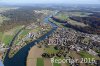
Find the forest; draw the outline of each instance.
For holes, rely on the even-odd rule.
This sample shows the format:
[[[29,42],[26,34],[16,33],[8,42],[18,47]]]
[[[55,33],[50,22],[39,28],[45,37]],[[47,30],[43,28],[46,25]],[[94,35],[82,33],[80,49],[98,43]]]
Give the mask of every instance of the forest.
[[[88,25],[97,29],[100,29],[100,18],[94,17],[90,16],[92,17],[78,17],[74,16],[76,17],[71,17],[69,18],[78,22],[83,22],[84,24],[88,24]]]
[[[53,16],[54,17],[50,17],[55,21],[61,23],[62,23],[63,26],[74,29],[74,30],[86,33],[91,34],[96,34],[100,35],[100,13],[98,12],[94,12],[94,13],[84,17],[78,16],[69,16],[69,19],[73,20],[77,22],[84,23],[86,25],[88,25],[83,27],[80,25],[76,26],[78,25],[73,25],[68,22],[68,20],[62,20]]]
[[[9,10],[5,12],[4,12],[0,14],[10,19],[8,20],[4,20],[0,27],[0,32],[3,32],[13,28],[17,26],[23,25],[27,25],[26,26],[30,24],[30,23],[37,22],[37,19],[40,19],[42,16],[42,14],[39,14],[35,13],[33,8],[32,8],[24,7],[26,8],[21,8],[14,10]]]

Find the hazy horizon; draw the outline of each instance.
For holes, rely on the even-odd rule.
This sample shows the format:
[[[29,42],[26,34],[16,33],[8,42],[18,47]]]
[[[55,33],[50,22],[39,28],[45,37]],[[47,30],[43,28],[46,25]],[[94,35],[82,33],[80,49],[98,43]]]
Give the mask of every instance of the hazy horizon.
[[[56,4],[100,4],[100,0],[91,0],[93,1],[89,0],[0,0],[0,3],[5,4],[31,4],[29,3],[34,4],[51,4],[49,3]]]

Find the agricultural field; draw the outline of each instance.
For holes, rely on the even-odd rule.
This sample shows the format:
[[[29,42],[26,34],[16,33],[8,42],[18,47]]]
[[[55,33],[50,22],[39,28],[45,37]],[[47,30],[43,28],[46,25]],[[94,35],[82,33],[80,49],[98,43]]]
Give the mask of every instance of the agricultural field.
[[[59,51],[57,50],[56,49],[55,51],[54,46],[50,46],[49,48],[45,48],[44,51],[45,52],[49,54],[56,53]]]
[[[18,36],[17,36],[15,41],[14,42],[16,45],[19,41],[20,43],[20,40],[26,36],[31,30],[25,29],[23,30],[22,30]]]
[[[75,20],[68,19],[68,23],[72,25],[84,27],[89,26],[85,24],[80,22],[74,21]]]
[[[37,65],[35,66],[44,66],[44,62],[43,58],[37,58]]]
[[[56,17],[62,20],[67,20],[69,16],[68,15],[63,13],[62,15],[62,13],[58,13],[55,17]]]
[[[79,51],[81,52],[77,54],[75,51],[71,51],[71,53],[69,55],[74,58],[81,59],[81,57],[84,58],[95,58],[95,57],[84,51]],[[46,60],[48,59],[49,62],[51,62],[51,60],[49,60],[49,58],[45,59],[46,58],[41,58],[37,57],[36,62],[36,66],[46,66],[45,63]],[[49,65],[48,66],[52,65],[50,66],[70,66],[70,64],[68,63],[52,63],[54,64],[50,63],[50,64],[48,62]],[[54,50],[53,46],[49,46],[49,48],[43,48],[45,49],[44,52],[53,53],[54,53],[58,52]],[[55,59],[63,59],[65,58],[61,58],[55,57]],[[92,65],[88,64],[88,66],[92,66]],[[39,48],[38,47],[38,49],[39,49]],[[34,52],[34,51],[33,50],[33,52]],[[84,64],[83,63],[83,65],[84,65]],[[95,65],[93,65],[93,66],[94,66]],[[46,64],[47,64],[47,63],[46,63]]]
[[[8,31],[3,33],[1,31],[0,34],[1,40],[0,38],[1,42],[2,42],[6,45],[10,45],[9,44],[13,38],[16,33],[22,28],[22,26],[18,26]]]
[[[79,54],[82,58],[91,58],[100,59],[100,58],[96,57],[92,55],[87,52],[83,51],[80,51]]]
[[[54,62],[53,66],[61,66],[61,64],[55,63]]]
[[[49,22],[50,21],[54,23],[58,26],[61,27],[65,27],[59,23],[58,22],[53,20],[54,19],[49,18]]]
[[[93,13],[80,12],[76,12],[78,11],[74,12],[60,12],[60,14],[63,14],[67,16],[75,16],[86,17],[91,14]]]
[[[82,27],[89,26],[83,23],[72,20],[68,17],[72,16],[76,16],[85,17],[89,15],[91,13],[87,13],[77,12],[62,12],[64,13],[61,12],[56,15],[56,16],[58,19],[67,21],[69,24],[73,25],[77,26],[75,25],[80,26],[84,26]]]
[[[3,34],[1,31],[0,34],[0,40],[3,38],[1,38]]]
[[[57,53],[58,51],[54,49],[54,46],[49,46],[49,48],[44,48],[43,45],[40,49],[37,44],[36,46],[32,47],[30,51],[29,50],[29,54],[27,58],[27,66],[33,66],[31,65],[38,66],[71,66],[69,65],[71,64],[67,63],[62,64],[64,63],[58,63],[60,64],[53,62],[55,63],[51,63],[51,59],[49,58],[44,58],[40,55],[44,52],[51,53]],[[63,58],[56,57],[54,58],[57,59],[65,59],[62,57]],[[32,62],[32,65],[29,64],[31,64]],[[36,50],[37,50],[37,51],[36,52]],[[38,54],[38,52],[39,52],[39,53]],[[35,62],[33,62],[33,61],[34,61]]]
[[[8,31],[4,32],[0,32],[0,41],[6,44],[6,45],[9,44],[9,43],[12,39],[14,35],[14,33],[16,33],[19,29],[19,27],[16,27]],[[12,9],[18,9],[15,7],[16,8],[4,7],[0,7],[0,13],[5,12]],[[11,19],[4,16],[1,14],[0,15],[0,27],[1,25],[2,24],[4,20],[9,20]]]
[[[26,28],[22,30],[18,36],[17,35],[15,42],[14,40],[14,44],[18,44],[18,42],[19,42],[24,38],[30,33],[32,32],[33,34],[33,32],[36,33],[40,31],[41,29],[42,28],[38,27],[34,29],[26,29]]]
[[[88,53],[84,51],[80,51],[80,53],[79,53],[81,57],[86,58],[93,58],[93,56]]]

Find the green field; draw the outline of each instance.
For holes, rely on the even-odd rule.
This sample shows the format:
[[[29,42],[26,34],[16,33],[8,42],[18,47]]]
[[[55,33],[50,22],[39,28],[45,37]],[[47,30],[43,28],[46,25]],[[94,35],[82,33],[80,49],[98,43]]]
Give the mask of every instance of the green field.
[[[51,47],[47,48],[44,49],[46,53],[53,54],[51,53],[56,53],[60,50],[56,50],[55,51],[54,46],[49,46]]]
[[[7,34],[3,40],[3,42],[7,45],[10,43],[13,38],[13,36],[8,35]]]
[[[95,58],[95,57],[87,52],[83,51],[80,51],[79,53],[81,57],[86,58]]]
[[[1,41],[6,44],[6,45],[10,43],[14,35],[10,35],[11,34],[7,35],[9,34],[5,34],[5,31],[4,33],[0,32],[0,41]],[[8,10],[15,9],[17,8],[4,7],[0,7],[0,13],[7,11]],[[0,14],[0,27],[1,25],[2,24],[4,20],[9,20],[11,18],[8,18]],[[14,34],[18,31],[17,30],[20,30],[18,29],[13,28],[11,31],[13,32],[13,31],[12,30],[15,29],[16,30],[15,32],[14,30]],[[11,30],[7,31],[9,32]],[[6,31],[6,33],[7,33],[7,32]]]
[[[0,33],[0,40],[1,42],[2,38],[3,33],[1,31]]]
[[[24,37],[30,32],[28,31],[32,31],[30,30],[24,29],[24,31],[23,29],[17,37],[14,43],[16,44]]]
[[[24,31],[23,29],[21,33],[20,36],[24,36],[28,34],[30,30],[25,29]]]
[[[37,58],[37,62],[36,66],[44,66],[44,62],[43,58]]]
[[[60,14],[63,14],[69,16],[75,16],[86,17],[91,14],[93,13],[80,12],[76,11],[77,12],[60,12]]]
[[[8,45],[11,41],[15,35],[22,27],[23,26],[18,26],[12,29],[7,32],[2,33],[1,31],[0,34],[0,40],[4,43],[6,44],[4,45]]]
[[[69,16],[75,16],[86,17],[91,14],[93,13],[80,12],[76,12],[78,11],[74,12],[61,12],[56,15],[59,19],[65,20],[69,18]]]
[[[61,66],[61,64],[55,63],[53,63],[53,66]]]
[[[64,14],[58,13],[60,14],[56,15],[56,17],[62,20],[67,20],[69,16]]]
[[[58,26],[60,27],[64,27],[64,26],[60,24],[62,23],[59,23],[50,18],[49,17],[49,21],[53,22],[54,23]]]
[[[86,25],[83,23],[75,21],[70,19],[69,16],[77,16],[84,17],[90,15],[88,13],[78,12],[64,12],[62,13],[63,12],[59,13],[55,16],[61,20],[68,20],[66,21],[72,25],[76,25],[74,26],[78,25],[76,26],[83,26],[81,27],[87,26],[89,25]],[[56,21],[49,19],[54,22]],[[58,23],[57,25],[59,25]]]

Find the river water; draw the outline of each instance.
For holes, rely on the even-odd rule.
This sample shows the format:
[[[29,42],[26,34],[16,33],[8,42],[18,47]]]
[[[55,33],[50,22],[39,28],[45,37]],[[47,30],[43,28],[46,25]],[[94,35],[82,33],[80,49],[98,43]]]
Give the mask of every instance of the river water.
[[[28,52],[32,46],[33,47],[36,43],[38,43],[43,40],[44,40],[49,36],[57,29],[57,25],[52,22],[48,21],[48,17],[49,19],[51,16],[47,17],[44,19],[45,24],[46,23],[49,23],[52,27],[52,29],[47,33],[42,36],[36,40],[28,44],[22,48],[11,58],[8,57],[8,56],[10,49],[8,50],[4,60],[4,66],[26,66],[27,56],[28,56]]]

